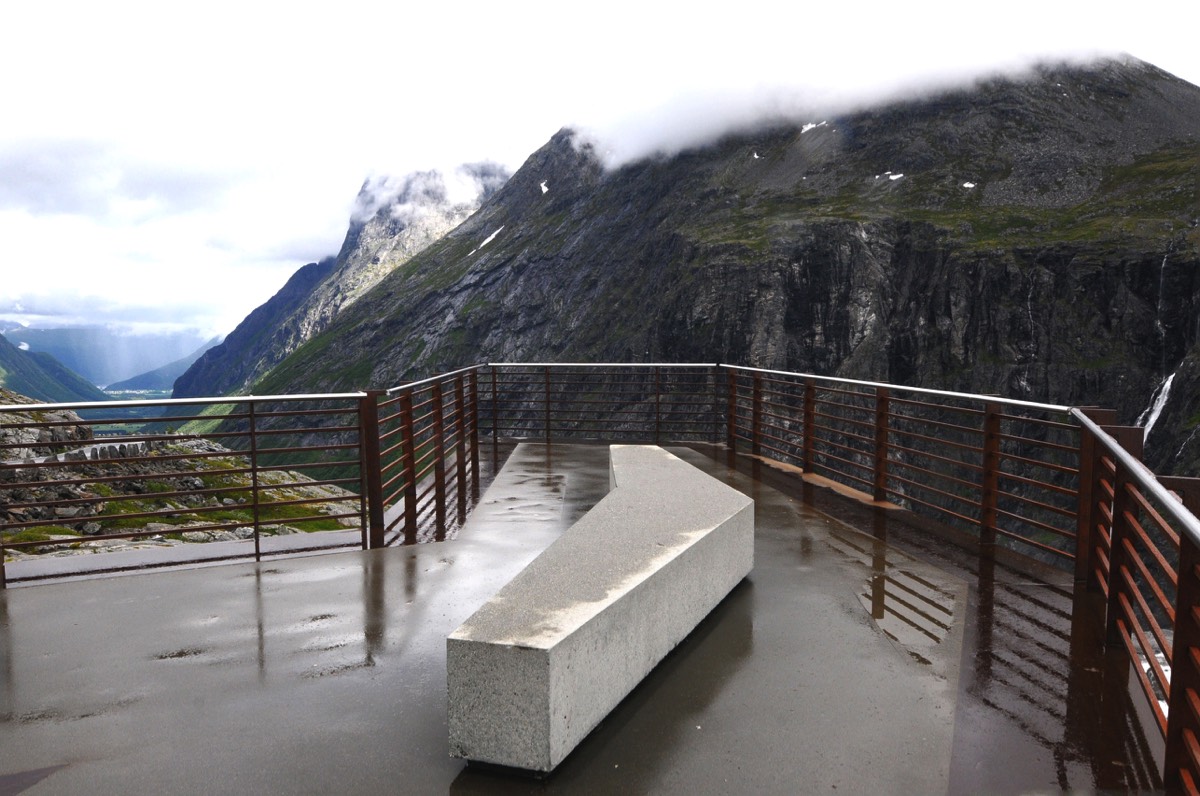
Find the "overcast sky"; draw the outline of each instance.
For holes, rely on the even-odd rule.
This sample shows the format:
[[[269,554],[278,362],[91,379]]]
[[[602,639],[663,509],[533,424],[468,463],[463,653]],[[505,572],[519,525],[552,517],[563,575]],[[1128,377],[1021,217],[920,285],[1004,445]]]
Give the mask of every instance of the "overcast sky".
[[[588,129],[618,158],[683,145],[764,111],[835,106],[964,81],[979,73],[1018,68],[1034,59],[1128,52],[1200,85],[1200,3],[1194,2],[885,2],[829,3],[743,0],[718,4],[612,0],[601,4],[428,2],[142,3],[72,1],[7,3],[0,12],[0,74],[5,75],[0,133],[0,320],[18,318],[38,326],[99,321],[143,329],[162,324],[224,334],[277,290],[297,267],[338,251],[363,178],[492,159],[514,170],[563,125]]]

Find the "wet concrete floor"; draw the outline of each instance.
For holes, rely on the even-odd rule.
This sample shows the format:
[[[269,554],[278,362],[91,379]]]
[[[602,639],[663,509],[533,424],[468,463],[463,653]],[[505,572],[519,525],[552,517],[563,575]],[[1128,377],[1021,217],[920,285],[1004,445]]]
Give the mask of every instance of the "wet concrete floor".
[[[1101,699],[1113,676],[1087,635],[1071,625],[1069,579],[1038,579],[976,561],[873,510],[819,493],[783,491],[702,451],[674,447],[671,451],[756,498],[756,569],[546,781],[534,781],[465,766],[448,756],[445,696],[445,636],[604,494],[608,486],[607,447],[529,444],[517,447],[455,540],[416,546],[23,587],[0,592],[0,794],[145,792],[432,793],[1012,793],[1154,787],[1145,744],[1119,698]]]

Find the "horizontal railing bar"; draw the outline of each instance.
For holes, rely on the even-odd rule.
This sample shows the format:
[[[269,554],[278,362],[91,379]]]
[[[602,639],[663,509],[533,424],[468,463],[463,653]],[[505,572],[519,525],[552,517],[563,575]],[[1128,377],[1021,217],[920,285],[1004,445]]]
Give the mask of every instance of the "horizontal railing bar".
[[[356,400],[368,396],[364,391],[352,393],[275,395],[269,396],[244,396],[238,395],[219,398],[214,397],[146,400],[81,402],[69,403],[51,403],[0,405],[0,412],[15,412],[102,409],[113,409],[134,407],[215,405],[283,401],[293,402],[298,401],[352,399]],[[177,418],[164,417],[152,419],[156,421],[169,422]],[[127,418],[123,422],[136,422]],[[70,425],[80,425],[77,421]],[[95,421],[82,421],[89,424]],[[143,418],[140,422],[146,422]]]
[[[1136,548],[1127,537],[1124,541],[1124,550],[1139,572],[1151,587],[1151,591],[1160,608],[1173,628],[1175,624],[1175,612],[1171,601],[1157,584],[1144,560],[1136,553]],[[1146,600],[1144,594],[1127,568],[1122,568],[1122,574],[1129,593],[1133,594],[1151,625],[1151,629],[1157,637],[1161,647],[1170,660],[1172,646],[1163,633],[1152,610]]]
[[[1125,511],[1124,517],[1129,527],[1145,548],[1153,557],[1159,568],[1168,578],[1172,586],[1178,588],[1178,574],[1174,566],[1167,561],[1158,545],[1151,540],[1146,530],[1131,512]],[[1132,541],[1126,536],[1125,541],[1132,546]],[[1142,557],[1135,552],[1133,554],[1139,561]],[[1154,582],[1155,588],[1158,588],[1157,582]]]
[[[1123,448],[1098,425],[1079,409],[1073,409],[1069,412],[1095,436],[1100,445],[1128,471],[1129,475],[1144,492],[1149,492],[1156,502],[1163,507],[1173,523],[1178,524],[1188,536],[1191,544],[1200,545],[1200,520],[1175,499],[1146,466]]]
[[[1079,490],[1043,481],[1039,481],[1015,474],[1001,471],[997,474],[999,478],[1025,484],[1029,486],[1054,492],[1071,497],[1077,497]],[[1072,510],[1072,516],[1076,512]],[[1005,494],[1012,494],[1005,491]]]
[[[1161,669],[1149,649],[1147,641],[1139,623],[1134,620],[1132,607],[1123,593],[1119,593],[1117,597],[1121,611],[1129,621],[1128,626],[1125,619],[1118,619],[1117,624],[1121,631],[1121,635],[1132,663],[1134,672],[1142,688],[1144,695],[1152,710],[1153,716],[1164,738],[1167,732],[1167,718],[1160,704],[1158,695],[1155,691],[1147,673],[1140,664],[1139,649],[1156,671],[1156,677],[1160,676]]]
[[[1067,445],[1015,435],[1001,433],[998,438],[1003,441],[1010,441],[1032,446],[1063,452],[1073,455],[1078,455],[1078,448]]]
[[[1062,538],[1071,539],[1076,539],[1076,531],[1064,529],[1021,515],[1001,509],[996,510],[998,516],[1003,516],[1045,532],[1053,534]]]
[[[938,481],[946,481],[972,490],[978,493],[984,488],[981,484],[944,473],[939,472],[914,464],[893,459],[888,462],[889,468],[897,467],[915,471],[929,476]],[[973,501],[977,503],[979,499],[978,494]]]
[[[1001,412],[1000,417],[1003,421],[1007,421],[1014,423],[1032,424],[1039,427],[1055,430],[1066,431],[1070,433],[1078,433],[1079,427],[1070,423],[1042,418],[1036,418],[1023,415],[1014,415]]]
[[[995,527],[995,532],[1013,540],[1058,556],[1071,560],[1075,558],[1074,554],[1032,539],[1015,532],[999,527]]]
[[[969,507],[978,505],[978,498],[972,499],[942,490],[938,488],[925,483],[917,482],[896,474],[889,474],[889,479],[915,488],[925,492],[931,492],[947,499],[963,505]],[[903,495],[908,498],[907,494],[896,492]],[[887,491],[896,491],[889,488]],[[978,521],[972,521],[974,524]]]
[[[932,443],[978,454],[982,454],[982,448],[977,444],[973,444],[936,438],[925,435],[915,432],[899,430],[892,428],[889,431],[889,437],[892,435],[899,435]]]
[[[1078,469],[1070,466],[1048,461],[1033,459],[1001,451],[999,454],[1000,458],[1005,461],[1016,462],[1049,470],[1063,473],[1071,475],[1078,475]]]
[[[1167,536],[1173,547],[1177,548],[1180,541],[1178,534],[1162,517],[1155,507],[1150,503],[1140,491],[1127,484],[1126,492],[1141,508],[1151,519],[1156,527]]]
[[[222,530],[230,530],[242,527],[252,527],[253,523],[249,521],[190,526],[180,526],[174,529],[158,529],[151,531],[132,531],[124,533],[96,535],[83,535],[75,537],[37,541],[13,542],[5,542],[3,546],[8,549],[17,549],[50,545],[61,546],[66,546],[88,542],[146,538],[170,534],[197,531],[208,532]]]
[[[923,450],[909,447],[894,443],[888,443],[888,450],[908,454],[926,459],[930,459],[958,468],[977,473],[981,473],[983,469],[982,465],[968,461],[949,457]],[[897,459],[889,458],[890,463],[904,464]]]
[[[428,378],[399,385],[389,388],[384,393],[388,395],[405,390],[413,390],[428,385],[452,379],[457,376],[474,371],[480,370],[485,366],[482,364],[477,364],[458,369],[450,372],[429,377]]]
[[[924,388],[903,386],[880,382],[873,382],[809,374],[804,374],[717,363],[721,367],[738,372],[772,374],[819,381],[854,385],[872,388],[882,388],[912,393],[930,395],[961,400],[981,401],[1042,411],[1061,413],[1074,412],[1070,406],[1047,404],[995,397]]]
[[[718,363],[613,363],[609,362],[593,363],[568,362],[564,363],[529,363],[487,362],[482,366],[497,368],[550,368],[554,369],[569,368],[626,368],[641,369],[656,368],[679,369],[691,368],[693,369],[723,367]]]
[[[1014,492],[999,490],[998,494],[1003,497],[1029,505],[1048,512],[1073,519],[1077,517],[1077,511],[1074,509],[1069,509],[1058,506],[1027,496],[1018,494]]]
[[[891,488],[887,488],[884,492],[900,499],[910,501],[921,505],[932,511],[948,515],[955,518],[968,525],[973,526],[978,526],[978,520],[958,513],[946,507],[932,503],[920,497],[909,494],[903,493]]]
[[[974,407],[940,403],[933,403],[895,396],[889,396],[889,403],[894,406],[909,406],[942,411],[948,411],[978,417],[985,415],[985,410]],[[916,418],[918,415],[901,414],[897,411],[896,416]],[[977,400],[991,400],[985,396],[977,396]]]

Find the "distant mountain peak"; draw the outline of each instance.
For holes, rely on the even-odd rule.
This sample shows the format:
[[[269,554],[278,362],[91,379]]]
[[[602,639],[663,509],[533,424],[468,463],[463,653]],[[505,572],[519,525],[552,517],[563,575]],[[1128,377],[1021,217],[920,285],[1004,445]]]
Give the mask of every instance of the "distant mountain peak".
[[[345,240],[337,256],[302,267],[276,295],[254,311],[221,344],[208,351],[175,381],[174,397],[188,397],[230,394],[244,391],[281,360],[331,324],[346,309],[389,274],[467,219],[481,204],[499,191],[511,175],[498,163],[464,163],[447,176],[436,170],[412,173],[399,178],[382,176],[368,178],[359,191]]]

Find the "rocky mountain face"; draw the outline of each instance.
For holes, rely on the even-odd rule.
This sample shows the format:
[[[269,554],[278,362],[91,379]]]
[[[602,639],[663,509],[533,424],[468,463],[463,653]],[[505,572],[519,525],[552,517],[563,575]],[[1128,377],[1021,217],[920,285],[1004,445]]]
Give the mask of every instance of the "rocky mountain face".
[[[480,163],[463,165],[449,180],[461,184],[456,192],[439,172],[413,173],[402,179],[382,178],[366,181],[359,193],[347,236],[337,257],[310,264],[297,271],[281,291],[249,315],[223,343],[211,349],[175,381],[173,398],[240,394],[293,351],[329,326],[333,319],[389,274],[463,221],[510,176],[495,164]]]
[[[1112,406],[1130,424],[1145,412],[1167,376],[1176,377],[1149,440],[1148,460],[1167,471],[1200,474],[1200,169],[1200,88],[1131,58],[1088,66],[1048,66],[1018,78],[999,78],[941,95],[729,137],[710,147],[606,170],[589,146],[567,129],[557,134],[471,217],[388,275],[254,387],[256,392],[303,392],[381,386],[479,361],[719,361],[981,393],[1052,403]]]
[[[30,422],[30,417],[21,412],[0,412],[0,446],[0,461],[15,461],[48,455],[65,445],[83,444],[91,441],[94,437],[91,429],[75,412],[58,410],[34,412],[33,420],[47,424],[37,428],[19,428],[15,426]],[[0,405],[11,406],[37,404],[40,400],[0,386]]]

